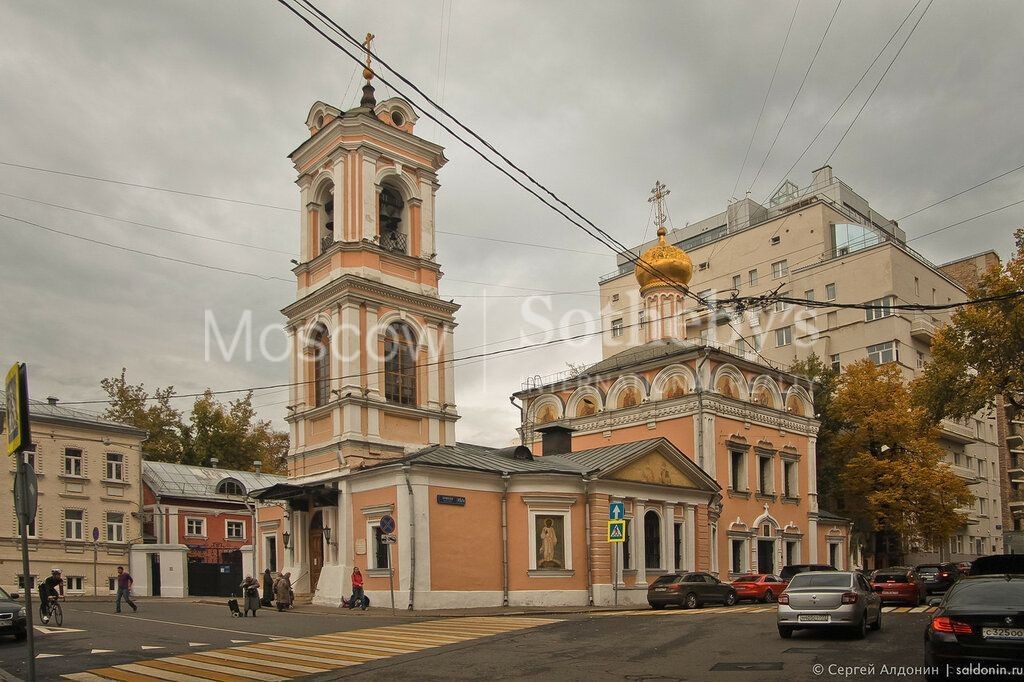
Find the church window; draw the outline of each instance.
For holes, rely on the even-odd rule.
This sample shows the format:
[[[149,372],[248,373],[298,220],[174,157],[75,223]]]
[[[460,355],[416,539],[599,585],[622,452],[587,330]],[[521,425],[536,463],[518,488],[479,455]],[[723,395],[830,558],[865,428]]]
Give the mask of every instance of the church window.
[[[318,201],[322,207],[319,219],[319,230],[318,234],[319,240],[319,254],[328,250],[334,242],[334,188],[332,183],[328,182],[325,187],[321,190],[318,197]]]
[[[327,404],[329,397],[330,373],[330,349],[329,338],[326,330],[321,327],[317,329],[313,338],[314,390],[314,406],[318,407]]]
[[[621,543],[623,559],[622,564],[624,570],[631,570],[636,568],[633,564],[631,547],[633,540],[633,523],[632,519],[627,519],[625,535],[623,543]]]
[[[743,491],[747,490],[746,479],[746,453],[739,451],[730,451],[730,489],[736,491]]]
[[[379,196],[379,206],[380,246],[386,250],[401,253],[407,253],[407,235],[403,232],[401,223],[403,218],[404,202],[398,191],[385,185],[381,190]]]
[[[411,328],[403,322],[397,322],[390,325],[387,329],[385,341],[385,396],[387,401],[408,405],[416,405],[416,338]]]
[[[644,516],[645,569],[660,569],[662,561],[661,552],[661,517],[654,511],[647,511]]]

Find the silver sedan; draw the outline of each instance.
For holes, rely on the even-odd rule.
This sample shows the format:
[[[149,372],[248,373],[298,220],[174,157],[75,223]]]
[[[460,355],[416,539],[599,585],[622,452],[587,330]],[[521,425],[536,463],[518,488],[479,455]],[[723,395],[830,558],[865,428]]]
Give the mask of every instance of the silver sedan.
[[[865,637],[869,628],[876,630],[881,629],[882,615],[881,597],[873,591],[863,576],[856,572],[831,571],[827,572],[808,572],[795,575],[784,592],[778,597],[777,625],[780,637],[789,638],[796,629],[823,628],[846,628],[860,638]]]

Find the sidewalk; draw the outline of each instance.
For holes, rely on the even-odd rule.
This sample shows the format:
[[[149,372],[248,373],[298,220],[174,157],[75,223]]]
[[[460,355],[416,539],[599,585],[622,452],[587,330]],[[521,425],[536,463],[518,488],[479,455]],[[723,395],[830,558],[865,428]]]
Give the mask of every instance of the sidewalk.
[[[645,605],[534,607],[525,606],[505,607],[480,607],[476,608],[420,610],[410,611],[396,605],[395,615],[416,618],[450,618],[492,616],[527,616],[560,615],[607,612],[628,611],[649,608]],[[293,613],[336,614],[348,613],[349,609],[316,604],[296,604],[289,610]],[[376,605],[361,613],[368,616],[391,617],[392,613],[390,606]],[[194,597],[190,599],[196,603],[224,605],[227,598],[207,597]]]

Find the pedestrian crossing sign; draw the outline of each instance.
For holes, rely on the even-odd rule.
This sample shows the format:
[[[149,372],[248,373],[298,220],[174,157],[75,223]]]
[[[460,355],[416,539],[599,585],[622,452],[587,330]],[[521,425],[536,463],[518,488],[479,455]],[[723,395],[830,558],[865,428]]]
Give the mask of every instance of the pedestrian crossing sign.
[[[625,520],[610,520],[608,522],[607,541],[611,543],[622,543],[625,539]]]

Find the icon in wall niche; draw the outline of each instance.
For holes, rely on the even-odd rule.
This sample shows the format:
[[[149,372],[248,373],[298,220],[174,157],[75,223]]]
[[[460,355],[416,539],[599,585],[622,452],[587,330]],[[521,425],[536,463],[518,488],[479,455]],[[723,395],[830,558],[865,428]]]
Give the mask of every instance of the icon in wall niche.
[[[537,565],[539,569],[564,569],[564,546],[563,542],[564,534],[564,516],[537,516],[536,525],[538,556]]]

